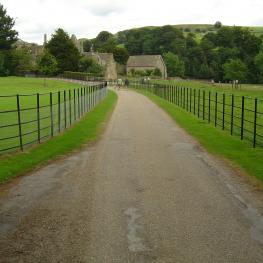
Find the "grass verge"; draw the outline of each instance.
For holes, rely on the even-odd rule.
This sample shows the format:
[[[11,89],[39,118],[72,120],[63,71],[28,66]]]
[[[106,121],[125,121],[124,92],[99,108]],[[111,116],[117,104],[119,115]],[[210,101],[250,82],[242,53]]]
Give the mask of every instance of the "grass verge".
[[[103,125],[110,115],[114,107],[117,100],[117,95],[110,90],[106,98],[80,121],[60,135],[59,135],[48,141],[24,152],[11,155],[5,156],[0,159],[0,182],[4,182],[16,176],[21,175],[32,170],[33,169],[38,166],[47,163],[47,161],[52,160],[73,150],[79,148],[83,144],[96,140],[103,130]]]
[[[148,92],[140,90],[141,91],[135,90],[146,96],[163,109],[183,128],[191,135],[197,139],[209,152],[230,160],[231,162],[240,167],[246,172],[250,175],[256,177],[259,181],[263,182],[263,161],[262,163],[263,149],[261,148],[252,148],[251,144],[244,141],[240,141],[238,137],[231,136],[226,132],[214,127],[206,121],[201,120],[173,104],[167,101]]]

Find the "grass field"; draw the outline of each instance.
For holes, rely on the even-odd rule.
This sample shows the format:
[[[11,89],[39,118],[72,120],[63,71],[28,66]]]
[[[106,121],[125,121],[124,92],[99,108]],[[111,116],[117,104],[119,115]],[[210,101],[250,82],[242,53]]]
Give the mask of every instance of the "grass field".
[[[78,84],[55,80],[47,79],[11,77],[7,77],[5,78],[0,78],[0,153],[7,149],[13,150],[19,148],[20,142],[18,137],[19,133],[17,105],[17,99],[16,94],[19,94],[20,113],[21,123],[21,132],[23,135],[23,145],[29,145],[37,141],[39,136],[42,140],[48,137],[50,133],[50,92],[52,92],[53,113],[54,131],[54,135],[60,129],[62,130],[70,125],[69,114],[70,110],[68,106],[69,102],[69,93],[70,91],[72,98],[74,90],[82,87]],[[58,122],[58,92],[61,92],[60,97],[60,128]],[[39,114],[40,119],[39,123],[40,129],[40,134],[37,133],[38,125],[37,119]],[[37,93],[39,93],[39,111],[36,109],[37,105]],[[74,118],[73,108],[70,117]],[[64,98],[64,89],[66,92]]]
[[[33,169],[37,166],[44,164],[49,160],[53,160],[58,157],[80,147],[84,144],[96,140],[102,131],[104,126],[112,111],[117,100],[117,95],[113,92],[109,90],[107,97],[102,102],[89,112],[77,123],[63,133],[44,143],[28,149],[27,151],[3,156],[0,159],[0,182],[6,181],[15,176],[20,175]]]
[[[231,161],[234,165],[238,165],[240,167],[249,174],[257,178],[258,180],[263,181],[263,164],[262,160],[263,152],[263,148],[259,147],[255,149],[251,147],[251,145],[249,142],[245,141],[241,143],[238,137],[234,136],[230,136],[229,133],[216,128],[201,119],[196,118],[195,116],[190,114],[183,109],[149,92],[144,89],[138,89],[136,90],[145,95],[162,108],[182,127],[190,134],[194,137],[210,152],[217,155],[225,158]]]
[[[254,85],[243,85],[240,90],[232,90],[231,85],[227,84],[217,85],[212,85],[206,82],[197,81],[175,80],[168,81],[166,80],[152,80],[151,83],[165,84],[165,88],[160,88],[160,90],[152,90],[160,96],[178,105],[189,112],[208,122],[212,125],[218,126],[222,129],[227,130],[232,134],[249,141],[251,145],[254,144],[254,139],[257,146],[263,147],[263,87]],[[242,109],[242,101],[244,101],[244,106]],[[255,103],[257,112],[255,115]],[[254,98],[258,98],[256,103]],[[147,83],[144,87],[147,88]]]
[[[200,89],[205,89],[206,91],[210,91],[233,94],[241,96],[245,96],[255,98],[255,97],[263,99],[263,85],[257,84],[243,84],[241,85],[241,89],[232,89],[232,85],[223,83],[219,84],[219,83],[212,84],[208,81],[192,80],[187,80],[179,79],[177,80],[152,80],[151,83],[156,83],[170,85],[184,86],[184,87]]]

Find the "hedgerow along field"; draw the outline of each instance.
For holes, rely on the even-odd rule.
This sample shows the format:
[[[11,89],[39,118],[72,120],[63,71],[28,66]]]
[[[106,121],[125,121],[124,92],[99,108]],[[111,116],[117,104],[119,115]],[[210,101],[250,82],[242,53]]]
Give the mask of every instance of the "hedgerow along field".
[[[36,109],[37,105],[37,94],[39,94],[39,115],[41,119],[39,123],[41,131],[40,132],[40,136],[41,140],[47,137],[50,132],[50,107],[46,106],[50,103],[50,92],[54,93],[52,99],[53,99],[54,127],[54,131],[58,131],[58,122],[57,118],[58,112],[57,104],[58,98],[58,93],[60,90],[61,116],[61,126],[64,126],[65,122],[64,118],[65,114],[65,108],[63,107],[64,99],[64,89],[66,92],[66,101],[68,98],[68,91],[71,90],[73,95],[73,90],[81,87],[81,85],[76,83],[71,83],[63,81],[48,79],[13,77],[4,77],[0,79],[0,112],[6,111],[4,113],[0,113],[0,150],[8,149],[10,148],[19,149],[19,128],[16,124],[18,123],[17,105],[17,99],[16,95],[19,94],[19,101],[21,113],[21,120],[24,124],[22,125],[23,145],[25,146],[38,141],[37,122],[37,117],[38,113]],[[69,114],[69,110],[67,106],[66,113]],[[3,140],[3,138],[11,138],[9,139]],[[0,151],[0,154],[4,152],[6,151]]]
[[[183,80],[152,80],[150,83],[164,85],[167,94],[158,94],[161,96],[167,96],[167,99],[195,115],[201,119],[206,120],[213,125],[214,125],[228,131],[232,135],[239,136],[241,140],[248,140],[254,147],[258,146],[263,148],[263,86],[257,85],[241,85],[241,89],[232,89],[231,84],[215,84],[213,85],[207,82]]]

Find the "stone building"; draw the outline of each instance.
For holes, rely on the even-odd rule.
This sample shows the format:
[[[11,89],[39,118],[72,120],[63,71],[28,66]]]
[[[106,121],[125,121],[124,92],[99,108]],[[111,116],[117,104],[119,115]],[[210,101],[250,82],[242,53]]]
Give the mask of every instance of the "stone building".
[[[116,63],[115,61],[112,53],[101,53],[90,51],[92,52],[83,52],[84,55],[93,59],[100,65],[105,69],[104,76],[105,79],[108,80],[112,80],[117,79],[117,70]]]
[[[15,44],[15,48],[19,50],[20,49],[26,49],[30,52],[32,63],[35,64],[37,63],[37,58],[43,53],[43,49],[44,49],[43,45],[39,45],[35,43],[30,43],[23,41],[20,38]]]
[[[128,75],[132,70],[139,71],[153,70],[157,68],[159,69],[162,74],[163,79],[164,78],[167,78],[167,71],[166,66],[163,59],[161,55],[140,55],[136,56],[130,56],[127,62],[126,70]]]
[[[71,39],[81,54],[82,52],[83,54],[83,43],[78,40],[74,34],[72,34]]]

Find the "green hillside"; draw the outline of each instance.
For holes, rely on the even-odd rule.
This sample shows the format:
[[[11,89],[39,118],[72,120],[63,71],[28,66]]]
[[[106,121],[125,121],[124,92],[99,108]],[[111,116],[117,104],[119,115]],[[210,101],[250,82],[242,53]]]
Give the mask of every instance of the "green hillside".
[[[214,26],[213,24],[179,24],[177,25],[171,25],[174,27],[183,30],[184,33],[186,34],[190,32],[195,34],[196,35],[196,39],[199,40],[207,33],[212,32],[216,32],[217,30]],[[250,32],[254,33],[257,37],[263,36],[263,26],[241,26],[244,28],[248,28]],[[117,33],[115,34],[117,35],[122,32],[123,32],[136,29],[149,29],[149,30],[157,28],[162,26],[145,26],[145,27],[130,29],[124,30]],[[233,26],[224,25],[223,26],[231,27]]]

